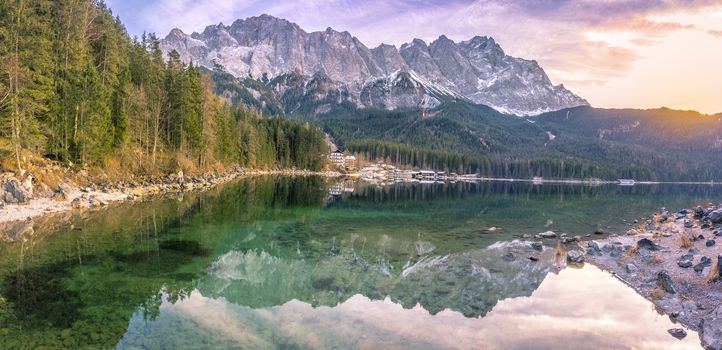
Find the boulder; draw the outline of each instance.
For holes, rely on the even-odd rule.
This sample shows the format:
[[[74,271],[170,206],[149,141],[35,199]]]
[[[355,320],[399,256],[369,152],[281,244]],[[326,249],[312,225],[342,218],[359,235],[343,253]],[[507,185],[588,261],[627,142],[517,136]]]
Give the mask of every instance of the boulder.
[[[701,218],[704,216],[705,212],[705,211],[701,206],[697,206],[694,210],[694,214],[696,218]]]
[[[19,179],[13,177],[5,180],[3,186],[4,194],[4,198],[0,198],[1,199],[8,203],[25,203],[29,201],[33,196],[33,192],[32,177],[29,176],[26,180],[21,182]]]
[[[722,209],[718,209],[711,212],[707,215],[707,218],[711,223],[716,224],[722,223]]]
[[[584,263],[585,259],[584,255],[581,251],[577,250],[572,250],[567,252],[567,261],[571,263],[579,264]]]
[[[647,238],[642,238],[637,242],[637,246],[641,249],[646,249],[655,251],[660,249],[659,245],[658,245],[651,240]]]
[[[614,242],[610,244],[606,244],[603,248],[603,250],[609,252],[610,257],[618,257],[622,256],[624,252],[624,248],[623,245],[618,242]]]
[[[587,247],[586,251],[588,255],[596,256],[600,256],[602,255],[602,251],[600,248],[598,243],[594,241],[590,241],[587,243]]]
[[[663,270],[658,273],[657,278],[657,284],[660,288],[666,292],[671,294],[675,294],[676,292],[672,279],[668,272],[664,270]]]
[[[630,264],[627,264],[625,268],[627,273],[632,274],[637,272],[638,270],[637,266],[633,264],[629,263]]]
[[[707,247],[711,247],[715,245],[716,243],[716,241],[714,240],[707,240],[705,244],[706,244]]]

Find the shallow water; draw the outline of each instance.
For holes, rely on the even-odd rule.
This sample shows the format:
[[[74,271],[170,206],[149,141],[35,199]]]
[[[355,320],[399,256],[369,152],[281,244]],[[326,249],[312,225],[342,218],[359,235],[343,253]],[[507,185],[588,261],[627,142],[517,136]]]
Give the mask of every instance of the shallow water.
[[[545,250],[537,263],[526,258],[535,253],[517,238],[547,230],[585,235],[601,226],[612,232],[623,232],[631,221],[665,206],[673,210],[722,198],[722,189],[708,186],[593,187],[507,183],[403,185],[384,188],[355,184],[343,184],[355,192],[331,197],[327,189],[339,187],[320,178],[258,178],[242,180],[204,193],[117,206],[98,212],[71,215],[20,225],[5,233],[5,243],[0,243],[0,348],[107,348],[132,349],[227,348],[352,348],[487,349],[700,348],[695,332],[680,342],[665,332],[676,325],[657,313],[651,304],[605,272],[588,265],[581,269],[566,268],[550,248]]]

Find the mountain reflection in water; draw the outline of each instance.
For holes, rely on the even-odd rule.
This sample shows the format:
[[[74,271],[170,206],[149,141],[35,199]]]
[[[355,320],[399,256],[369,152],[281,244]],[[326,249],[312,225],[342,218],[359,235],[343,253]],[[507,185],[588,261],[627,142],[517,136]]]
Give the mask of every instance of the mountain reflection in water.
[[[433,315],[419,305],[408,309],[390,299],[372,300],[358,293],[336,306],[313,307],[309,303],[293,300],[279,306],[254,308],[234,304],[223,298],[208,298],[196,289],[187,299],[175,303],[163,302],[159,317],[152,321],[145,320],[139,311],[132,319],[126,334],[118,344],[117,349],[130,349],[143,346],[154,348],[154,343],[165,348],[193,347],[200,344],[214,344],[227,347],[325,349],[385,349],[394,348],[429,349],[699,349],[699,340],[693,331],[681,342],[671,337],[665,330],[675,326],[667,318],[656,313],[651,304],[608,274],[594,267],[587,265],[580,269],[564,269],[558,275],[549,274],[530,297],[519,297],[502,300],[484,318],[468,318],[458,312],[446,310]]]

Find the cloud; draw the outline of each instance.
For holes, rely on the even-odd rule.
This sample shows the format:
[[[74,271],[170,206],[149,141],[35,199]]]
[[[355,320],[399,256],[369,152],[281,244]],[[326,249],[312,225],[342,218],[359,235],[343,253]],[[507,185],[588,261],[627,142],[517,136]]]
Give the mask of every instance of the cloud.
[[[722,38],[722,30],[708,30],[707,33],[718,38]]]

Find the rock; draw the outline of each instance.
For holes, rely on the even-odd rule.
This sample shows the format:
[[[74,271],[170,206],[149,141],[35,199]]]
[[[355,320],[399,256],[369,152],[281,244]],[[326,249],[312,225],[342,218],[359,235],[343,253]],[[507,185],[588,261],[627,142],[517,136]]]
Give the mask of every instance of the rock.
[[[10,178],[5,181],[3,188],[0,188],[0,192],[1,194],[3,189],[5,193],[4,198],[2,198],[5,202],[10,203],[25,203],[29,201],[33,196],[33,192],[32,177],[29,176],[26,180],[22,182],[16,178]]]
[[[560,238],[561,243],[564,244],[568,244],[577,242],[577,240],[575,238],[571,237],[570,238],[567,234],[563,233]]]
[[[585,259],[584,255],[581,251],[577,250],[572,250],[567,252],[567,261],[572,263],[579,264],[584,263]]]
[[[87,208],[88,204],[82,198],[78,197],[79,198],[75,198],[71,203],[72,208],[77,209],[82,209]]]
[[[677,263],[679,267],[684,268],[688,268],[692,266],[693,264],[692,260],[686,259],[682,259],[684,260],[679,260]]]
[[[0,201],[0,209],[3,209],[5,206],[5,202],[1,200]]]
[[[684,219],[684,227],[687,228],[692,228],[693,226],[693,225],[692,221],[688,219]]]
[[[687,332],[684,329],[680,328],[675,328],[667,330],[669,331],[667,332],[674,337],[681,340],[687,336]]]
[[[669,218],[670,212],[666,209],[662,211],[659,217],[660,221],[663,222],[667,221]]]
[[[694,210],[694,213],[695,217],[700,218],[704,217],[705,211],[701,206],[697,206]]]
[[[659,246],[648,238],[642,238],[644,239],[640,239],[637,243],[637,246],[641,249],[646,249],[654,251],[659,250]]]
[[[602,255],[602,251],[599,246],[597,242],[593,241],[589,241],[587,244],[587,248],[586,251],[588,255],[596,256],[600,256]]]
[[[704,269],[705,268],[711,265],[711,263],[712,263],[710,258],[706,256],[703,256],[701,259],[700,263],[694,266],[694,271],[700,273],[698,272],[702,272]]]
[[[628,264],[627,264],[625,268],[627,273],[632,274],[636,273],[638,271],[638,267],[637,269],[636,265],[630,263]]]
[[[707,240],[705,244],[706,244],[707,247],[711,247],[715,245],[716,243],[716,241],[714,240]]]
[[[621,244],[617,244],[620,242],[613,242],[612,244],[608,244],[603,247],[603,251],[608,251],[611,257],[618,257],[623,255],[624,249],[623,251],[623,247]]]
[[[718,306],[716,310],[702,320],[701,331],[701,337],[702,345],[705,349],[712,350],[710,349],[718,350],[722,349],[722,306]]]
[[[593,233],[597,235],[603,235],[607,233],[603,228],[599,227],[597,227]]]
[[[676,292],[671,277],[667,271],[663,270],[658,273],[657,278],[657,285],[661,288],[666,292],[671,294],[675,294]]]
[[[540,259],[538,258],[533,256],[529,256],[528,259],[534,262],[536,262]]]
[[[722,208],[713,211],[709,213],[706,217],[711,223],[716,224],[722,223]]]
[[[686,213],[678,212],[679,213],[675,213],[675,220],[679,220],[686,217]]]
[[[532,248],[536,250],[541,251],[543,250],[543,246],[542,242],[532,242],[531,245]]]
[[[548,231],[540,233],[537,236],[548,239],[557,237],[557,235],[555,232],[551,231]]]

